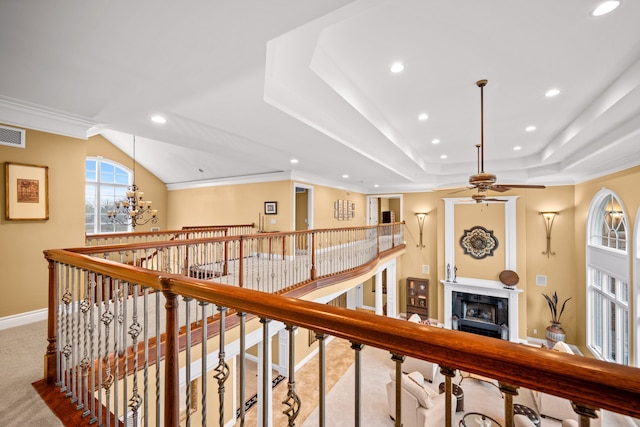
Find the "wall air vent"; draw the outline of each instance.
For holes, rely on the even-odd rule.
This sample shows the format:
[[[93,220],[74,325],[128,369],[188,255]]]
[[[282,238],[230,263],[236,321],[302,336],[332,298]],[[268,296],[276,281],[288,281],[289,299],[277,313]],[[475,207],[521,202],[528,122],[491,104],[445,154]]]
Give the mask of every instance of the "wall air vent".
[[[0,125],[0,145],[4,145],[13,147],[18,148],[25,148],[25,130]]]

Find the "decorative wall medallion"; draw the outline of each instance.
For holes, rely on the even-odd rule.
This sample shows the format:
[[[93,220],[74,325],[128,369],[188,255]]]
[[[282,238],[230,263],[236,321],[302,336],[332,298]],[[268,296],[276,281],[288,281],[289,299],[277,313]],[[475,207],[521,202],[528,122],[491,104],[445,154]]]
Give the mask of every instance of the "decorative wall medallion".
[[[493,256],[493,253],[498,246],[498,241],[494,235],[493,232],[481,226],[475,226],[468,230],[465,230],[460,240],[460,246],[464,249],[464,253],[469,255],[477,259],[481,259],[489,256]]]

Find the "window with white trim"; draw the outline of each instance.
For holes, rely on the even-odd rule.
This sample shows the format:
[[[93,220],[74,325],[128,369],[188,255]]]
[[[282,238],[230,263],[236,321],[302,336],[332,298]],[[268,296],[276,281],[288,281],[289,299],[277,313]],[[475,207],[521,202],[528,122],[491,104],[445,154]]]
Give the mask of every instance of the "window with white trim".
[[[629,365],[630,305],[629,270],[629,256],[627,248],[627,220],[622,204],[613,192],[603,189],[593,199],[590,207],[587,228],[587,346],[597,357],[609,361]]]
[[[99,233],[124,232],[130,231],[130,225],[114,224],[107,220],[107,210],[114,210],[115,202],[125,199],[128,187],[132,181],[132,173],[130,169],[118,163],[101,158],[87,157],[86,162],[85,179],[86,183],[85,196],[85,230],[86,234]]]

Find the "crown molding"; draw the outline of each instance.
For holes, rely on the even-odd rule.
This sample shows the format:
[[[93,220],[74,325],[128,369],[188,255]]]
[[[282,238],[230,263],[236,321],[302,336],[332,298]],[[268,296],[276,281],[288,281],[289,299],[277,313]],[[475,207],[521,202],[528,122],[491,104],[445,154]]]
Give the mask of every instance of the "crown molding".
[[[27,104],[23,102],[7,97],[0,96],[0,122],[15,126],[86,140],[89,137],[97,133],[97,129],[101,127],[98,123],[86,118],[78,117],[49,109],[40,106]]]

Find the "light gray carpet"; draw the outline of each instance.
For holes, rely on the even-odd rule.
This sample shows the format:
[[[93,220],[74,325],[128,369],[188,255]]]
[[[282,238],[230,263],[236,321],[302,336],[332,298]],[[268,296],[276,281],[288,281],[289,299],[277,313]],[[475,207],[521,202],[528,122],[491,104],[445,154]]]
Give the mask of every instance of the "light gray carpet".
[[[43,427],[63,425],[44,403],[31,384],[44,377],[43,366],[43,358],[47,347],[46,334],[47,326],[45,320],[27,325],[4,330],[0,330],[0,365],[2,369],[2,378],[0,382],[0,417],[3,426],[34,426]]]

